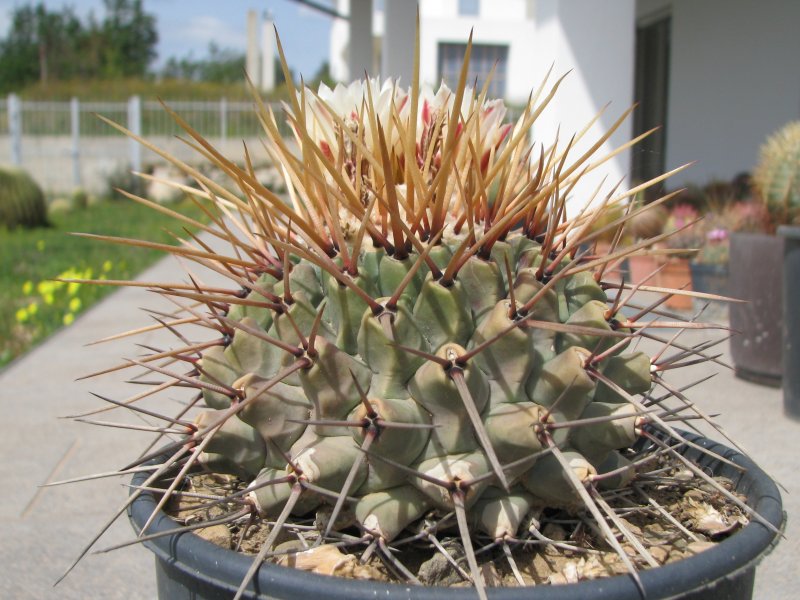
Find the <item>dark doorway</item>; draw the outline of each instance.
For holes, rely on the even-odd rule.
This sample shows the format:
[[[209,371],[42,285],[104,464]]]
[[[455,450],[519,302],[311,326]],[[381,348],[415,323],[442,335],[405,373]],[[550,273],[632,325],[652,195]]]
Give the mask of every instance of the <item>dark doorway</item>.
[[[666,167],[666,127],[670,61],[671,18],[667,15],[654,20],[650,20],[637,26],[635,40],[635,101],[639,104],[634,114],[634,132],[637,136],[655,127],[661,127],[642,141],[632,151],[632,176],[635,183],[649,180],[663,173]],[[663,192],[663,186],[653,186],[648,191],[648,200]]]

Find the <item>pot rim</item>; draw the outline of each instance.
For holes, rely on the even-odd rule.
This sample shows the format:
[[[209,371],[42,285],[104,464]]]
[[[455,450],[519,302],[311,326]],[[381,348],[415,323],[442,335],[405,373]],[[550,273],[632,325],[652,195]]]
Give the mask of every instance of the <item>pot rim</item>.
[[[751,520],[742,530],[702,553],[661,567],[643,570],[638,573],[648,598],[670,598],[678,595],[710,588],[754,568],[777,545],[778,537],[761,523]],[[381,598],[413,598],[423,600],[454,600],[475,596],[474,588],[431,587],[358,580],[320,575],[264,562],[248,589],[276,598],[316,597],[355,600]],[[143,542],[157,558],[193,577],[199,578],[234,592],[252,562],[251,556],[224,549],[189,532],[185,532]],[[748,505],[779,530],[783,530],[785,520],[780,493],[774,481],[748,457],[719,443],[688,432],[682,432],[687,439],[720,455],[747,470],[743,473],[690,447],[683,453],[702,467],[732,479],[736,490],[746,495]],[[563,600],[578,598],[597,600],[641,600],[642,596],[629,575],[619,575],[571,584],[539,586],[535,587],[535,597],[544,600]],[[128,507],[128,515],[137,533],[156,507],[156,501],[152,493],[143,493]],[[532,587],[487,588],[487,595],[494,600],[508,600],[532,593]],[[154,533],[176,528],[180,525],[162,512],[157,515],[148,531]],[[148,476],[143,472],[133,476],[133,486],[141,485]],[[203,571],[209,564],[219,571],[212,574]]]
[[[777,230],[777,235],[794,240],[800,239],[800,225],[780,225]]]

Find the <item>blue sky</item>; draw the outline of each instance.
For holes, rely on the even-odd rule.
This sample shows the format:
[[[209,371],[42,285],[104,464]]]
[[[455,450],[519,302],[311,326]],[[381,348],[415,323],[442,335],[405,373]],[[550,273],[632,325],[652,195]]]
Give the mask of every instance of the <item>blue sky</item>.
[[[329,48],[329,35],[332,19],[324,14],[309,9],[289,0],[144,0],[145,11],[156,16],[159,31],[158,58],[156,67],[172,56],[184,57],[191,52],[196,59],[205,55],[210,41],[221,47],[245,51],[246,14],[248,9],[268,10],[273,14],[291,68],[309,78],[314,75],[321,63],[327,59]],[[43,0],[45,5],[52,9],[60,9],[71,5],[79,16],[86,17],[93,10],[98,18],[103,14],[103,0]],[[28,4],[25,0],[0,0],[0,35],[4,37],[7,31],[11,11],[16,6]]]

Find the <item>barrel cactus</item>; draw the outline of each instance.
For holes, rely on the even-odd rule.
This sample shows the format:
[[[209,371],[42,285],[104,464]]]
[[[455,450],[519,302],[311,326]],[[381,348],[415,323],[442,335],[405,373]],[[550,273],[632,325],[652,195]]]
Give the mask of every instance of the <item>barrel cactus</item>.
[[[47,205],[44,193],[41,188],[28,173],[20,169],[7,167],[0,167],[0,227],[11,229],[18,227],[42,227],[48,225],[47,212]]]
[[[394,557],[388,546],[445,516],[461,541],[478,595],[486,595],[472,540],[477,536],[512,544],[531,511],[553,506],[586,511],[635,579],[636,568],[611,527],[623,527],[602,500],[600,490],[627,485],[637,470],[625,449],[657,430],[676,441],[684,438],[669,424],[678,417],[647,395],[663,369],[710,358],[703,348],[685,348],[668,360],[632,349],[632,343],[663,325],[656,305],[623,314],[638,286],[605,283],[605,276],[621,260],[663,239],[663,234],[622,249],[618,242],[626,221],[668,199],[634,209],[627,201],[666,175],[628,191],[614,190],[588,207],[567,210],[567,201],[580,178],[605,162],[596,153],[612,132],[590,144],[590,151],[572,157],[571,144],[531,142],[530,128],[559,86],[542,87],[515,121],[507,122],[505,105],[466,85],[466,66],[455,89],[401,88],[396,82],[368,80],[330,90],[293,89],[285,112],[295,140],[286,142],[272,109],[256,100],[264,135],[263,148],[284,175],[287,197],[278,196],[256,179],[247,150],[243,167],[232,162],[170,110],[196,150],[229,177],[228,185],[147,144],[197,182],[197,187],[173,185],[209,207],[210,224],[199,223],[143,198],[130,196],[205,232],[175,247],[107,237],[119,243],[162,248],[219,274],[229,285],[204,285],[193,274],[183,283],[146,284],[181,307],[181,314],[159,316],[154,328],[174,332],[179,343],[103,372],[138,366],[160,376],[155,391],[195,387],[195,399],[178,417],[146,413],[166,420],[181,438],[158,451],[170,457],[149,475],[147,487],[173,470],[159,506],[179,491],[185,475],[198,468],[239,477],[244,487],[226,500],[253,518],[274,523],[247,578],[272,554],[280,533],[294,517],[328,511],[316,542],[341,541],[340,525],[362,531],[354,540],[413,578]],[[193,342],[180,328],[201,326],[210,334],[206,341]],[[597,255],[594,241],[612,231],[611,254]],[[148,392],[112,405],[135,409]],[[597,227],[611,206],[620,216]],[[663,295],[696,293],[648,288]],[[347,509],[354,521],[337,518]],[[137,464],[158,455],[148,451]],[[641,318],[656,309],[655,321]]]
[[[759,163],[753,174],[753,182],[757,195],[764,203],[774,224],[800,224],[800,120],[789,123],[769,137],[761,149]]]

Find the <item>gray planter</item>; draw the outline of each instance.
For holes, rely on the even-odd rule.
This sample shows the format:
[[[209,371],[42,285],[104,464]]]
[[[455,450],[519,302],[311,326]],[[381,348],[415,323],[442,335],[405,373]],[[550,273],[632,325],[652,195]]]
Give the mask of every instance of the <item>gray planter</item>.
[[[784,242],[783,271],[783,318],[784,324],[783,351],[783,384],[784,406],[785,413],[792,418],[800,419],[800,226],[781,226],[778,231]]]
[[[752,521],[740,531],[712,548],[692,557],[640,573],[647,600],[748,600],[752,599],[756,566],[777,541],[775,533],[757,521]],[[158,538],[144,543],[155,555],[157,582],[160,600],[225,600],[232,597],[253,559],[219,547],[188,532]],[[243,596],[249,600],[296,600],[310,598],[337,600],[472,600],[477,597],[474,589],[422,587],[323,576],[265,563]],[[694,448],[684,447],[682,453],[709,473],[730,477],[736,491],[744,495],[748,504],[773,526],[781,529],[785,518],[780,493],[772,479],[747,457],[720,444],[684,431],[686,438],[744,468],[740,470]],[[507,588],[490,588],[487,592],[490,600],[525,600],[531,598],[542,600],[641,600],[642,596],[630,577],[623,575],[566,585]],[[158,503],[151,492],[144,492],[128,508],[128,514],[137,533],[152,513]],[[161,511],[156,517],[149,531],[153,533],[174,530],[178,524]],[[132,478],[134,486],[143,484],[148,475],[140,472]]]
[[[780,388],[783,371],[782,347],[783,325],[783,237],[763,234],[736,233],[731,236],[729,268],[729,296],[746,301],[745,303],[732,303],[729,308],[730,326],[738,334],[731,337],[730,346],[736,376],[758,383]]]
[[[690,268],[692,280],[692,289],[695,291],[721,295],[728,295],[728,264],[722,264],[690,263]]]
[[[729,277],[727,264],[715,264],[697,263],[691,262],[690,266],[692,285],[692,291],[708,293],[723,296],[729,296]],[[728,303],[721,301],[713,301],[709,304],[706,299],[694,298],[693,303],[693,311],[696,312],[706,305],[708,306],[704,315],[715,320],[727,319]]]

